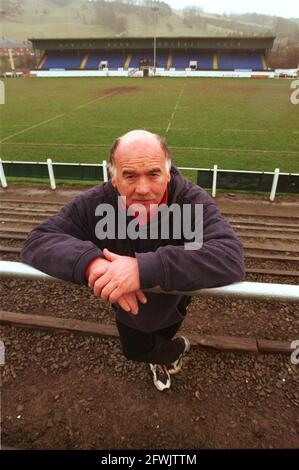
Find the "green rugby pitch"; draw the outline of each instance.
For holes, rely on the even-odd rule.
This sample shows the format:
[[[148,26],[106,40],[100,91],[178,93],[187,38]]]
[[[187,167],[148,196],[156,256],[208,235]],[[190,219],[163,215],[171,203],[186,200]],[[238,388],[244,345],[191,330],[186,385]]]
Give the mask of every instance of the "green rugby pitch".
[[[285,172],[299,172],[299,105],[291,104],[290,97],[292,92],[290,80],[252,79],[170,78],[139,79],[135,78],[21,78],[5,80],[6,104],[0,107],[1,119],[1,159],[9,160],[43,161],[49,157],[58,162],[97,163],[108,157],[110,145],[115,138],[134,128],[143,128],[166,137],[176,164],[181,166],[210,168],[216,163],[220,168],[246,170],[273,171],[276,167]]]

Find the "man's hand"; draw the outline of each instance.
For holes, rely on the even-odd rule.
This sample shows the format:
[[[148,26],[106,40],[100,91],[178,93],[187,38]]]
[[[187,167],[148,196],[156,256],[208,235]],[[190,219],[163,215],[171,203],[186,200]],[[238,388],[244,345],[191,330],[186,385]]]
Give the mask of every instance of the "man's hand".
[[[140,290],[140,285],[138,265],[137,260],[132,257],[117,255],[104,248],[103,253],[105,257],[110,263],[104,274],[98,279],[94,283],[93,287],[95,295],[100,297],[104,300],[108,300],[111,302],[116,302],[123,295],[138,291]]]
[[[135,315],[137,315],[139,310],[138,304],[138,300],[142,303],[146,303],[147,301],[146,297],[145,296],[141,290],[137,290],[136,292],[132,292],[128,294],[125,294],[119,298],[117,302],[121,307],[122,309]]]
[[[127,293],[121,296],[117,299],[117,303],[121,306],[122,309],[133,314],[138,314],[138,300],[142,303],[146,303],[148,301],[142,291],[138,289],[134,292]],[[92,265],[89,275],[88,282],[89,288],[94,288],[95,283],[105,274],[111,262],[106,259],[102,258],[98,258]],[[95,296],[99,296],[98,291],[94,291]],[[113,256],[119,256],[118,254]],[[107,250],[108,254],[110,252]]]
[[[93,261],[90,270],[88,274],[88,286],[93,289],[94,282],[104,274],[107,270],[110,263],[109,261],[104,258],[98,257],[97,259]]]

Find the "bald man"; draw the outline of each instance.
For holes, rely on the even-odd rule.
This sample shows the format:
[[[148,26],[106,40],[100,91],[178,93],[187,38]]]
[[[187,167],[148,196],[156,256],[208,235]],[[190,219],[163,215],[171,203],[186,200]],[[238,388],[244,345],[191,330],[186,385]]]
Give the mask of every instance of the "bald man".
[[[244,279],[244,266],[242,245],[227,221],[219,212],[211,197],[201,188],[185,179],[172,163],[168,147],[160,136],[141,130],[134,130],[117,139],[111,147],[109,163],[110,180],[79,195],[59,212],[32,231],[25,242],[21,254],[23,261],[57,278],[89,286],[95,296],[111,303],[116,313],[116,322],[124,354],[127,359],[148,364],[156,387],[160,392],[171,387],[171,376],[181,371],[183,356],[190,350],[190,342],[183,336],[174,337],[182,324],[190,299],[189,295],[168,293],[172,291],[187,291],[230,284]],[[196,242],[185,235],[187,220],[184,216],[186,207],[190,209],[190,222]],[[165,293],[144,292],[152,287],[160,287]],[[196,220],[197,208],[201,208],[202,223]],[[202,226],[201,243],[196,238],[198,228]]]

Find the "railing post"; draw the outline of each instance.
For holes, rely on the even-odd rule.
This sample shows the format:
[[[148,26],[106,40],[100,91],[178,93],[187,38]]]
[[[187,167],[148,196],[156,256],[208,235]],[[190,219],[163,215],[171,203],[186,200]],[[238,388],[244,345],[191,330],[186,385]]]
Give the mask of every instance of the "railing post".
[[[277,187],[279,175],[280,170],[278,169],[280,168],[276,168],[274,173],[272,185],[270,196],[270,201],[273,202],[275,198]]]
[[[214,165],[213,171],[213,175],[212,190],[212,197],[216,197],[216,193],[217,179],[217,173],[218,165]]]
[[[103,160],[103,176],[104,182],[107,182],[108,181],[108,177],[107,162],[106,160]]]
[[[56,188],[56,184],[54,174],[53,168],[52,159],[48,158],[47,161],[48,170],[50,182],[50,186],[52,190],[55,190]]]
[[[1,184],[3,188],[7,188],[7,183],[5,175],[3,166],[1,158],[0,159],[0,178]]]

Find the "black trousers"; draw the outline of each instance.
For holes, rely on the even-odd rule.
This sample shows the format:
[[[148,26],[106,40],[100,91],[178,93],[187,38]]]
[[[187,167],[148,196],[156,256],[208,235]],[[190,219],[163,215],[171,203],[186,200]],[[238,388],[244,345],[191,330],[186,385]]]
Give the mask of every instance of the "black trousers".
[[[183,352],[184,346],[181,341],[172,340],[172,339],[181,326],[182,320],[164,329],[151,333],[147,333],[131,328],[116,320],[123,351],[126,358],[133,361],[157,364],[166,365],[168,368],[179,356]]]
[[[128,359],[133,361],[164,365],[168,367],[175,361],[176,361],[184,349],[184,345],[181,341],[177,341],[172,339],[179,329],[183,321],[183,319],[161,330],[155,331],[152,333],[145,333],[130,327],[121,322],[116,319],[116,323],[124,355]],[[183,296],[177,306],[177,307],[184,319],[187,312],[187,307],[191,301],[191,296]],[[112,306],[116,312],[117,310],[117,306],[112,304]]]

